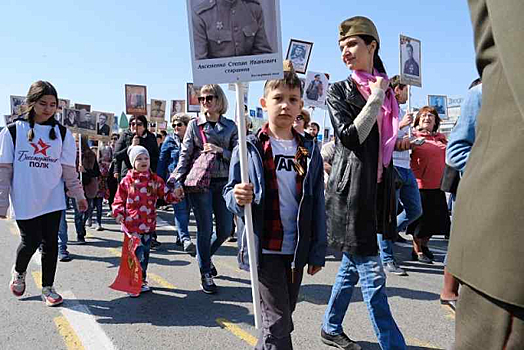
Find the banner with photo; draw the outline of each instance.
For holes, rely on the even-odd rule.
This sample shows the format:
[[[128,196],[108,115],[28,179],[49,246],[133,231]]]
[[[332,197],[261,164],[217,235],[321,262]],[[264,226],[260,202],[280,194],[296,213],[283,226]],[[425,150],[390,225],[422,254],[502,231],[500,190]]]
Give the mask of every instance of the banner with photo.
[[[96,139],[107,141],[109,141],[110,137],[113,128],[114,118],[114,114],[112,113],[95,111],[91,113],[95,115],[97,128],[96,129]]]
[[[151,99],[150,110],[150,114],[149,114],[151,122],[160,122],[165,121],[167,102],[164,100]]]
[[[447,120],[448,118],[448,113],[447,96],[445,95],[428,95],[428,105],[434,108],[437,112],[441,120]]]
[[[71,132],[75,133],[79,133],[83,135],[95,136],[97,135],[96,124],[97,122],[96,117],[92,112],[88,112],[84,109],[80,110],[71,108],[64,108],[63,110],[61,123],[65,126],[71,129]]]
[[[218,83],[243,82],[283,78],[283,72],[280,12],[280,0],[249,1],[251,2],[239,1],[233,2],[226,0],[187,0],[188,19],[193,75],[194,83],[200,85]],[[223,11],[221,7],[228,7],[228,11]]]
[[[200,93],[201,86],[194,85],[193,83],[186,83],[186,100],[187,112],[194,112],[199,113],[200,111],[200,104],[198,100]]]
[[[18,116],[22,115],[23,112],[23,108],[25,104],[26,97],[24,96],[19,96],[11,95],[10,97],[11,115],[14,116]]]
[[[146,86],[140,85],[136,85],[126,84],[125,87],[126,114],[137,115],[147,115],[147,90]]]
[[[172,119],[175,114],[181,113],[185,113],[186,109],[186,101],[184,100],[171,100],[170,117],[170,124],[172,121]]]
[[[302,74],[306,74],[308,65],[310,58],[313,46],[313,42],[309,42],[295,39],[290,39],[290,41],[287,52],[286,56],[286,60],[290,60],[292,62],[294,70],[298,73]]]
[[[421,42],[419,40],[402,35],[400,35],[399,44],[400,80],[402,84],[422,87],[421,46]]]
[[[326,98],[329,81],[329,77],[326,73],[322,73],[309,71],[306,76],[304,94],[303,98],[305,106],[311,106],[322,109],[326,108],[325,102]]]

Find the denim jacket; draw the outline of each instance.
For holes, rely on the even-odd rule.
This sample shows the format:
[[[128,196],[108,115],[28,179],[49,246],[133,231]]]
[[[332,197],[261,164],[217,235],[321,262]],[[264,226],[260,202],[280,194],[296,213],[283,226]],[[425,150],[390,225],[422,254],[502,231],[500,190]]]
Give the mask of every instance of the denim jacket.
[[[181,148],[181,141],[178,135],[174,134],[170,134],[165,140],[162,145],[160,150],[160,154],[157,169],[157,173],[165,182],[169,176],[175,169],[179,161],[180,154]]]
[[[326,217],[324,193],[323,164],[319,149],[312,140],[304,139],[304,145],[309,153],[307,161],[307,170],[303,185],[303,195],[299,205],[297,222],[298,234],[292,267],[294,269],[301,269],[307,264],[317,266],[324,266],[327,243],[326,232]],[[256,251],[258,252],[257,259],[257,265],[262,252],[261,245],[259,244],[263,229],[264,217],[264,200],[265,194],[264,173],[262,156],[261,143],[256,135],[248,135],[247,142],[249,177],[250,181],[254,186],[254,197],[252,205],[252,212]],[[233,189],[236,184],[241,183],[241,173],[238,146],[233,152],[229,176],[229,180],[223,191],[223,195],[229,210],[240,218],[238,222],[238,232],[242,232],[238,240],[239,244],[238,262],[241,269],[249,270],[249,263],[246,233],[244,227],[244,207],[237,204],[233,194]]]
[[[197,119],[191,120],[188,125],[182,144],[179,161],[175,171],[175,179],[182,184],[183,184],[194,162],[203,150],[203,141],[199,130],[201,126],[208,142],[222,148],[223,152],[218,154],[211,170],[211,178],[227,178],[228,176],[231,157],[232,152],[238,142],[238,131],[235,123],[231,120],[221,116],[214,127],[207,121],[203,114]]]
[[[476,135],[475,131],[476,125],[476,117],[480,111],[482,99],[482,83],[470,89],[463,103],[461,110],[461,115],[450,134],[446,150],[446,163],[450,166],[458,171],[462,174],[464,172],[468,158],[475,140]]]

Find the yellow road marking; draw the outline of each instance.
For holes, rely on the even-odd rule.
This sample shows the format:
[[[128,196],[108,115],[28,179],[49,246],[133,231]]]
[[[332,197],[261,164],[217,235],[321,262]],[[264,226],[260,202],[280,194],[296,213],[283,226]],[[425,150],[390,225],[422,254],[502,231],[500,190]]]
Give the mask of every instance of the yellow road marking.
[[[108,251],[115,256],[120,257],[121,255],[121,251],[120,249],[112,248],[108,248]]]
[[[153,273],[148,273],[147,275],[148,279],[152,280],[153,281],[163,287],[169,289],[175,289],[175,286],[171,284],[160,276]]]
[[[217,318],[216,321],[219,325],[229,331],[242,340],[246,342],[251,346],[255,346],[257,343],[257,338],[242,329],[234,324],[223,318]]]
[[[415,346],[422,347],[430,349],[444,350],[444,349],[437,347],[429,343],[419,340],[415,338],[406,338],[406,344],[407,342],[409,346]]]
[[[61,335],[68,350],[85,350],[84,346],[73,329],[70,324],[64,316],[60,316],[53,319],[60,334]]]
[[[39,271],[33,271],[32,274],[34,281],[38,288],[42,289],[42,273]]]

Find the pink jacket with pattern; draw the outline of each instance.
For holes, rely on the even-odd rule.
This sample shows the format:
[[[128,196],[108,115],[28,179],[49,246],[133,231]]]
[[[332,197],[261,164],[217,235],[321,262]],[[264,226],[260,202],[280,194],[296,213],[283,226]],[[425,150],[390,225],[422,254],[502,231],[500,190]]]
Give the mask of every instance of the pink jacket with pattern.
[[[162,198],[168,203],[178,203],[182,199],[176,197],[173,189],[167,187],[162,179],[157,175],[150,171],[146,172],[139,172],[135,170],[130,170],[120,183],[112,206],[114,218],[120,216],[123,218],[122,225],[125,230],[130,233],[134,233],[145,234],[156,230],[156,202],[158,198]]]

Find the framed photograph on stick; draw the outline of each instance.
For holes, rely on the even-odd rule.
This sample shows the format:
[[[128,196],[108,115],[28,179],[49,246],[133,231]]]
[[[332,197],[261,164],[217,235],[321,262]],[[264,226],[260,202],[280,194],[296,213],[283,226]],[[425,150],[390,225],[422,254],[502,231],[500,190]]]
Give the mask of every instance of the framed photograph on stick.
[[[428,105],[435,108],[441,120],[446,120],[448,119],[447,106],[447,96],[443,95],[428,95]]]
[[[96,120],[97,130],[96,135],[101,138],[109,140],[114,120],[114,114],[112,113],[102,112],[98,112],[96,111],[92,113],[95,115]]]
[[[150,120],[153,122],[158,122],[165,121],[166,109],[167,104],[165,100],[163,100],[151,99],[150,110]]]
[[[136,85],[126,84],[125,87],[126,114],[137,115],[147,115],[147,90],[146,86],[140,85]]]
[[[419,40],[402,35],[400,35],[399,45],[400,79],[402,84],[411,85],[413,86],[422,87],[422,82],[421,49],[421,42]]]
[[[199,85],[217,83],[245,82],[270,79],[277,79],[283,77],[282,64],[282,52],[280,10],[279,0],[250,1],[211,0],[186,0],[187,4],[189,32],[194,83]]]
[[[185,105],[186,107],[186,101],[184,100],[171,100],[170,117],[171,117],[170,120],[172,120],[172,117],[177,114],[180,113],[184,113],[186,110]]]
[[[25,104],[25,99],[27,99],[23,96],[17,96],[11,95],[10,97],[11,111],[11,115],[16,117],[22,115],[23,111],[23,108]]]
[[[328,75],[325,73],[315,72],[309,71],[307,74],[305,84],[304,95],[303,97],[305,106],[311,106],[319,108],[325,108],[325,103],[329,81]]]
[[[201,86],[197,86],[192,83],[188,83],[186,84],[186,88],[187,96],[186,94],[187,108],[187,112],[194,112],[199,113],[200,111],[200,104],[198,100],[200,93]]]
[[[312,50],[313,42],[309,42],[296,39],[290,39],[290,41],[286,55],[286,59],[291,61],[296,72],[302,74],[306,74],[308,65]]]

